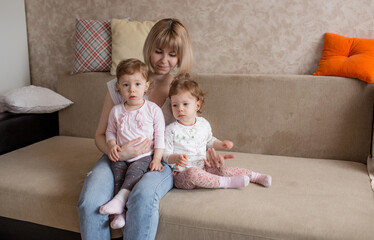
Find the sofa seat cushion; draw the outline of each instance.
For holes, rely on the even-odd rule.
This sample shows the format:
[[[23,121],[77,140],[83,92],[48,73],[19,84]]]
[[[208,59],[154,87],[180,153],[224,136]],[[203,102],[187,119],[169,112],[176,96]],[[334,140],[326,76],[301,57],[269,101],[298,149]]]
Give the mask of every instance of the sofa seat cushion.
[[[32,222],[44,225],[72,231],[79,232],[79,226],[77,208],[77,204],[80,192],[86,175],[101,155],[99,151],[96,147],[93,139],[72,137],[56,136],[0,156],[0,174],[1,178],[0,185],[0,215],[5,217]]]
[[[236,153],[236,160],[226,160],[227,165],[245,167],[258,172],[271,174],[273,178],[273,184],[269,189],[253,184],[243,189],[232,189],[214,190],[210,189],[190,190],[182,190],[174,189],[165,196],[161,202],[160,211],[161,215],[157,238],[165,240],[172,239],[302,239],[373,239],[374,233],[374,197],[370,185],[365,164],[345,161],[299,158]]]
[[[162,200],[160,206],[160,222],[156,239],[329,239],[372,239],[374,232],[372,225],[374,221],[374,197],[371,190],[365,164],[346,161],[286,157],[240,153],[236,153],[236,159],[226,161],[227,165],[245,167],[259,172],[271,174],[273,178],[273,184],[269,189],[253,184],[244,189],[196,190],[184,190],[172,189]],[[0,216],[12,218],[72,231],[79,232],[79,224],[77,210],[78,199],[86,175],[101,155],[94,143],[93,139],[73,137],[57,136],[0,156],[0,203]],[[120,236],[121,231],[111,232],[114,237]]]

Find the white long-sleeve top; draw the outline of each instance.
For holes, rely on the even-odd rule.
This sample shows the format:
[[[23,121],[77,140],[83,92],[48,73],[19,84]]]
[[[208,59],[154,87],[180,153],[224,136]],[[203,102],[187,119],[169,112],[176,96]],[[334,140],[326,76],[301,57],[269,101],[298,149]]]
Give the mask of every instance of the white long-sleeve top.
[[[202,117],[197,117],[195,125],[189,126],[185,126],[181,124],[176,121],[167,126],[165,132],[165,149],[163,157],[164,161],[168,163],[168,159],[171,154],[183,154],[187,155],[188,159],[188,163],[187,168],[191,167],[204,168],[204,158],[206,158],[206,154],[207,148],[213,147],[213,144],[216,139],[217,138],[213,137],[211,127],[208,121]],[[169,164],[173,169],[175,171],[182,171],[185,169],[179,166],[179,170],[175,169],[175,164]]]

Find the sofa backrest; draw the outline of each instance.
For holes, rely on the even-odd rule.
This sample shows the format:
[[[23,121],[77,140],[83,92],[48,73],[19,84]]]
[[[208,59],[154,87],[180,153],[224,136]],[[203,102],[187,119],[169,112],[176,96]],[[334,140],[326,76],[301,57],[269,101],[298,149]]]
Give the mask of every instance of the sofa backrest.
[[[336,159],[354,161],[365,163],[370,152],[371,144],[374,92],[374,86],[355,79],[335,77],[320,77],[297,75],[197,75],[202,85],[208,92],[206,108],[204,115],[211,122],[214,135],[221,139],[231,139],[236,143],[235,151],[244,152],[302,157]]]
[[[261,74],[311,74],[316,71],[322,51],[324,32],[332,32],[349,37],[374,38],[374,34],[372,21],[374,8],[365,0],[355,0],[327,1],[323,0],[305,1],[292,1],[284,0],[270,1],[248,0],[225,1],[217,0],[206,1],[192,0],[159,0],[155,1],[143,0],[125,0],[121,1],[99,0],[92,1],[82,0],[25,0],[30,60],[30,68],[32,84],[56,89],[57,75],[72,72],[74,58],[75,24],[75,18],[102,20],[130,17],[131,20],[139,21],[150,20],[154,21],[163,18],[172,17],[180,19],[187,27],[191,37],[195,62],[193,71],[197,73]]]
[[[319,77],[304,75],[248,75],[198,74],[194,76],[207,93],[206,103],[202,115],[211,123],[214,136],[220,139],[229,139],[235,143],[234,151],[264,154],[315,158],[336,159],[360,162],[365,163],[370,151],[373,114],[374,86],[355,79],[336,77]],[[84,137],[93,137],[99,118],[106,91],[106,82],[114,77],[107,73],[86,73],[73,76],[65,75],[60,76],[58,83],[58,92],[72,100],[74,104],[59,112],[60,134],[65,135]]]
[[[71,106],[60,111],[59,112],[59,125],[60,135],[93,138],[96,130],[107,90],[106,82],[114,78],[108,73],[95,72],[97,73],[83,73],[75,75],[65,74],[58,75],[57,91],[62,95],[74,102]]]

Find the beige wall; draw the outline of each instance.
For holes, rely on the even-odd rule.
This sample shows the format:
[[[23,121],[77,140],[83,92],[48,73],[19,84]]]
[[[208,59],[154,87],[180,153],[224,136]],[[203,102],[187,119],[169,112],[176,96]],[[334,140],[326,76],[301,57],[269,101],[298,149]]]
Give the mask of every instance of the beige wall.
[[[140,0],[26,0],[29,36],[30,42],[32,83],[39,85],[43,85],[54,88],[58,73],[70,72],[73,64],[74,24],[75,18],[105,19],[129,17],[133,20],[155,20],[167,17],[177,17],[188,27],[191,36],[195,55],[195,65],[193,71],[200,73],[269,73],[292,74],[311,74],[317,69],[323,43],[324,32],[332,32],[351,37],[374,38],[374,1],[368,0],[257,0],[160,0],[156,1]]]
[[[26,28],[25,9],[24,0],[0,0],[0,30],[1,34],[0,41],[0,51],[1,55],[0,62],[0,94],[12,89],[30,84],[30,78],[28,52]]]

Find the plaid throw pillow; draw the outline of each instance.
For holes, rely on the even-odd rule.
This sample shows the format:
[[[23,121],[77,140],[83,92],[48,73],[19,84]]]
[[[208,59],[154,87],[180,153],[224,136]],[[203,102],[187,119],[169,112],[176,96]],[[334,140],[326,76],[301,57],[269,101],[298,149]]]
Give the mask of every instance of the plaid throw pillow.
[[[75,55],[75,60],[73,68],[72,74],[83,72],[110,71],[111,67],[111,47],[112,41],[110,25],[111,25],[110,20],[105,20],[101,21],[97,20],[90,20],[76,19],[76,32]]]

